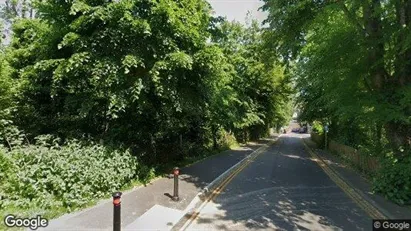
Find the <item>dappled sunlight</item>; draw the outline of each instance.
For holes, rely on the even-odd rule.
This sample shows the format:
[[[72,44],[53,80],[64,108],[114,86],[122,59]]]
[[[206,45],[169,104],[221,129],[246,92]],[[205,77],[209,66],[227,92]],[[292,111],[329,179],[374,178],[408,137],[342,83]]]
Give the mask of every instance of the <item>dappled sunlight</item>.
[[[355,211],[351,211],[345,202],[336,202],[330,203],[330,197],[319,198],[314,196],[327,192],[334,198],[339,198],[339,193],[332,192],[337,188],[334,186],[327,187],[274,187],[245,193],[225,198],[216,199],[208,203],[203,209],[200,216],[194,221],[196,229],[219,230],[237,230],[241,229],[254,230],[288,230],[297,228],[301,230],[343,230],[344,228],[336,225],[333,217],[329,217],[330,213],[339,214],[340,218],[345,216],[344,214],[351,213],[351,216],[361,216]],[[346,223],[353,223],[354,220],[347,217]]]
[[[282,154],[282,155],[290,158],[301,159],[306,159],[299,156],[294,155],[290,155]]]
[[[290,154],[281,154],[282,156],[290,158],[295,159],[306,161],[311,161],[319,163],[321,163],[323,162],[319,159],[311,157],[304,157],[296,155]],[[330,163],[328,164],[333,164],[337,165],[339,164],[329,161]]]
[[[215,227],[220,230],[232,230],[238,228],[246,227],[250,230],[261,229],[284,229],[283,222],[286,222],[288,227],[311,230],[343,230],[335,225],[330,224],[326,217],[304,210],[296,211],[296,207],[290,201],[279,201],[276,205],[271,205],[268,201],[261,198],[262,199],[258,205],[243,207],[244,211],[240,214],[236,213],[238,215],[236,219],[229,215],[230,209],[224,209],[224,205],[212,202],[202,211],[202,216],[195,221],[196,225],[207,224],[211,224],[216,223]],[[272,207],[270,215],[262,215],[260,211],[261,206]],[[223,218],[225,224],[218,224]],[[251,213],[252,218],[242,219],[250,216]],[[272,215],[276,215],[274,219]]]
[[[294,218],[294,223],[298,226],[305,228],[309,230],[318,230],[316,231],[325,230],[331,230],[329,229],[338,230],[342,230],[342,229],[332,225],[327,225],[327,222],[324,217],[305,211],[304,210],[303,215],[296,216],[295,220]]]
[[[241,147],[236,147],[232,148],[232,150],[241,151],[252,151],[253,149],[249,147],[243,146],[239,146]],[[258,146],[255,144],[251,145],[249,146]]]
[[[324,159],[325,162],[329,165],[335,166],[343,168],[347,168],[347,165],[340,163],[335,162],[330,160]]]
[[[369,218],[360,208],[356,207],[355,203],[319,168],[320,160],[312,157],[305,150],[300,137],[286,137],[279,140],[280,145],[270,147],[265,154],[261,156],[244,169],[232,181],[222,192],[203,208],[199,216],[190,227],[196,230],[363,230]]]

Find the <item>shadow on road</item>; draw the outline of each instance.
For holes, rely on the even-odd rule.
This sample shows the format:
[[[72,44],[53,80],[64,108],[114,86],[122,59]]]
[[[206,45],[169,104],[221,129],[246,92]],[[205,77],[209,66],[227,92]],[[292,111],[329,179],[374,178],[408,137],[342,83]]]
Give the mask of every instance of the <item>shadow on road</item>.
[[[199,191],[205,187],[215,179],[231,167],[243,159],[252,152],[267,143],[273,139],[263,139],[257,142],[251,142],[245,146],[240,147],[234,150],[228,150],[217,155],[195,164],[181,169],[181,173],[180,180],[187,183],[193,184]]]
[[[371,220],[323,171],[305,150],[299,135],[295,134],[289,134],[274,145],[267,152],[261,155],[238,175],[233,180],[218,197],[214,199],[202,210],[200,215],[193,223],[188,230],[192,229],[223,230],[259,230],[263,229],[272,230],[367,230],[371,229]]]

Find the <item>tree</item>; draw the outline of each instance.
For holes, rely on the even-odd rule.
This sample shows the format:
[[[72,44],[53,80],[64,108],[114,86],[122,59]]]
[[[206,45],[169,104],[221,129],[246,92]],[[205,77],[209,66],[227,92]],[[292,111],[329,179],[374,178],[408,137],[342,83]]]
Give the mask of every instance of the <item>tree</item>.
[[[349,121],[360,115],[372,119],[377,136],[381,136],[383,128],[393,147],[405,147],[409,149],[411,144],[410,105],[410,53],[409,38],[410,32],[409,19],[411,14],[409,1],[381,1],[377,0],[357,1],[265,1],[264,9],[270,12],[267,22],[270,26],[270,30],[266,35],[267,47],[278,52],[284,61],[297,60],[301,68],[301,85],[305,86],[301,91],[302,99],[306,105],[305,110],[320,111],[318,120],[326,117],[330,120],[335,120],[343,110],[345,115],[351,114]],[[344,90],[341,86],[350,86]],[[309,87],[314,91],[308,92]]]
[[[291,116],[291,108],[287,107],[289,103],[289,84],[283,68],[276,62],[272,60],[272,62],[264,60],[264,51],[262,45],[262,39],[261,30],[258,26],[256,21],[252,21],[247,29],[238,22],[223,22],[220,26],[220,31],[219,36],[215,37],[213,41],[221,47],[233,65],[235,73],[231,85],[237,94],[236,106],[238,115],[233,128],[242,130],[244,140],[251,131],[252,138],[257,138],[268,133],[268,129],[276,125],[281,126],[287,122]]]
[[[33,4],[31,0],[5,0],[3,4],[0,7],[0,17],[6,20],[7,21],[11,21],[16,18],[34,18],[35,14]]]
[[[330,124],[330,137],[334,139],[359,149],[359,154],[377,158],[381,166],[373,181],[374,190],[383,194],[388,198],[400,204],[407,203],[411,198],[409,187],[410,183],[411,137],[411,81],[410,30],[411,2],[399,0],[387,1],[374,0],[354,1],[270,1],[266,0],[264,8],[269,12],[268,20],[269,28],[264,35],[267,48],[280,56],[294,74],[298,93],[297,102],[302,109],[302,119],[310,122],[319,121]]]
[[[84,135],[107,142],[113,142],[119,145],[131,146],[140,157],[153,164],[182,157],[195,149],[207,148],[211,142],[216,149],[223,131],[227,131],[248,140],[250,132],[254,139],[264,135],[274,123],[284,123],[289,113],[285,113],[283,108],[288,102],[284,69],[276,62],[264,62],[260,54],[262,41],[260,28],[254,23],[247,29],[237,23],[229,23],[219,18],[212,18],[210,5],[205,1],[189,0],[179,1],[163,0],[159,1],[151,0],[93,1],[89,0],[67,1],[56,1],[46,0],[35,3],[37,19],[18,19],[13,25],[13,38],[8,59],[13,69],[11,77],[19,81],[18,111],[15,122],[33,137],[40,134],[54,134],[64,139],[72,137],[80,138]]]
[[[37,6],[39,20],[21,20],[14,25],[14,36],[11,62],[14,68],[23,71],[15,74],[23,83],[21,90],[24,94],[21,99],[22,127],[31,128],[30,134],[57,133],[63,136],[78,135],[83,133],[126,142],[130,144],[141,143],[147,146],[156,141],[165,138],[167,134],[183,128],[188,130],[191,117],[198,117],[201,107],[193,107],[200,98],[196,93],[200,87],[200,78],[193,69],[194,55],[204,48],[210,16],[208,5],[202,1],[182,1],[184,2],[143,0],[114,2],[98,1],[81,1],[69,2],[41,1]],[[38,117],[39,123],[29,126],[32,116]]]

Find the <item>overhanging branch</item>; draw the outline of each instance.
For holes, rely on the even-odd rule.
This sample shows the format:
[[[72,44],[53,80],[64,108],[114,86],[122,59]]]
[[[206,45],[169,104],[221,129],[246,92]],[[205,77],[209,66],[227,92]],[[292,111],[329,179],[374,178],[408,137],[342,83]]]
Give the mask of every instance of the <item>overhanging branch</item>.
[[[367,31],[366,30],[361,24],[358,19],[354,14],[355,13],[350,12],[346,5],[342,2],[338,2],[342,9],[345,14],[348,18],[358,29],[364,33],[364,35],[368,35]]]
[[[343,1],[339,0],[332,0],[334,1],[330,1],[330,3],[338,4],[341,8],[344,13],[347,17],[357,28],[360,31],[365,35],[369,35],[368,34],[364,26],[360,23],[359,19],[355,16],[355,13],[351,12],[348,8]]]

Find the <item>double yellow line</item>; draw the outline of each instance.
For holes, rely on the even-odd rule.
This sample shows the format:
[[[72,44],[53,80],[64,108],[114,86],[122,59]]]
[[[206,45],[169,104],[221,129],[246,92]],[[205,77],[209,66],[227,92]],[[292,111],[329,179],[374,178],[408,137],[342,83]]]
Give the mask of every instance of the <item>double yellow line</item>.
[[[190,217],[181,229],[182,230],[186,230],[198,217],[203,208],[211,201],[215,199],[234,178],[244,169],[263,152],[278,140],[277,138],[276,140],[271,142],[264,147],[263,146],[260,150],[256,150],[257,153],[252,157],[246,160],[243,164],[230,174],[227,178],[222,181],[219,186],[212,191],[212,192],[205,200],[197,210],[192,213]]]
[[[385,215],[384,215],[375,207],[367,201],[354,189],[349,185],[328,166],[329,165],[325,163],[325,161],[309,148],[305,142],[304,140],[303,143],[306,149],[324,171],[345,193],[347,195],[360,207],[373,219],[387,219]]]

